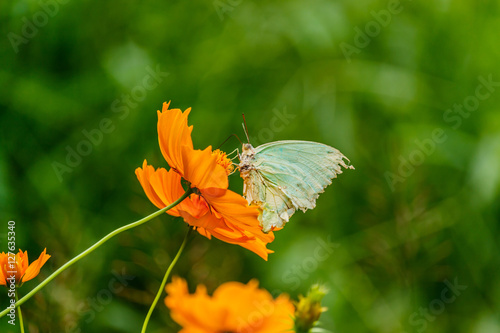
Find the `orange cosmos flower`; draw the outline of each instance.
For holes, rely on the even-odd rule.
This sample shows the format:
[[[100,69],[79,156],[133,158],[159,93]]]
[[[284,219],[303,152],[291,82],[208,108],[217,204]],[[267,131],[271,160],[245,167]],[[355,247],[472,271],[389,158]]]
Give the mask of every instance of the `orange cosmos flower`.
[[[187,126],[187,118],[191,110],[189,107],[184,113],[179,109],[169,109],[170,102],[163,104],[162,112],[158,111],[158,133],[160,149],[169,166],[177,172],[193,186],[201,190],[208,188],[216,188],[227,189],[228,185],[228,175],[232,168],[232,163],[224,154],[218,150],[212,151],[212,147],[208,146],[205,150],[194,150],[191,135],[193,126]]]
[[[0,285],[7,285],[8,280],[15,276],[16,285],[20,286],[25,282],[31,280],[39,274],[41,268],[51,256],[46,253],[46,249],[42,252],[38,259],[28,265],[28,255],[27,251],[23,252],[20,248],[19,253],[14,256],[4,252],[0,253]]]
[[[275,239],[272,233],[264,234],[257,218],[259,214],[258,207],[248,206],[247,201],[240,195],[228,190],[228,176],[234,169],[231,160],[222,152],[218,150],[212,151],[211,145],[204,150],[194,150],[191,137],[192,127],[187,125],[187,119],[190,109],[183,112],[178,109],[169,109],[169,103],[164,103],[162,112],[158,111],[158,132],[160,147],[163,155],[171,168],[168,172],[165,168],[154,169],[145,159],[142,168],[136,168],[136,175],[150,201],[159,208],[164,208],[179,198],[185,191],[180,183],[182,178],[189,182],[191,187],[196,189],[194,194],[166,213],[174,216],[181,217],[201,234],[209,239],[213,236],[228,243],[239,245],[254,252],[266,260],[270,251],[265,246]]]
[[[200,284],[194,294],[189,294],[186,281],[175,276],[171,283],[166,286],[166,291],[168,295],[165,299],[165,303],[170,310],[172,318],[184,328],[178,333],[218,333],[222,332],[241,333],[289,333],[294,332],[294,307],[287,295],[281,295],[274,300],[270,293],[263,289],[258,289],[258,282],[252,279],[247,285],[236,282],[227,282],[218,287],[211,297],[207,295],[206,288]]]

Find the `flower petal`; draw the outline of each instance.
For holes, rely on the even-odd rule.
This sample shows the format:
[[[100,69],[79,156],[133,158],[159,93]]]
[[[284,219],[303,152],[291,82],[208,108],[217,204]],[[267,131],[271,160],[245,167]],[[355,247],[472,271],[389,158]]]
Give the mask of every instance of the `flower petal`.
[[[240,195],[232,191],[228,190],[222,195],[218,196],[213,196],[211,191],[202,191],[202,195],[213,209],[223,216],[226,221],[246,231],[250,232],[265,243],[271,243],[274,239],[274,235],[271,233],[266,234],[262,232],[262,229],[258,220],[259,211],[257,207],[248,205],[247,201]]]
[[[281,295],[275,300],[267,290],[258,288],[258,281],[252,280],[247,285],[237,282],[228,282],[223,284],[216,289],[212,297],[208,296],[204,285],[199,285],[194,295],[188,293],[186,282],[182,279],[174,277],[171,283],[166,286],[167,296],[164,302],[170,310],[172,318],[184,328],[179,332],[186,333],[244,332],[264,333],[292,332],[294,325],[293,317],[294,307],[287,295]]]
[[[157,207],[161,209],[165,207],[164,203],[157,193],[156,193],[151,184],[151,176],[156,172],[153,166],[147,165],[147,160],[144,160],[142,168],[137,168],[135,171],[137,177],[142,186],[145,193],[151,202]]]
[[[190,182],[192,186],[201,189],[211,188],[228,189],[228,177],[224,168],[217,163],[217,157],[213,155],[211,146],[209,146],[204,150],[191,150],[186,147],[183,147],[182,152],[183,164],[185,168],[184,170],[183,177]]]
[[[255,240],[250,240],[245,242],[239,243],[237,244],[242,247],[247,249],[253,252],[262,258],[267,261],[268,259],[268,255],[272,253],[274,253],[274,251],[267,249],[267,243],[266,243],[259,239],[253,239]]]
[[[163,168],[159,168],[151,175],[149,180],[152,188],[161,201],[162,205],[158,208],[163,208],[171,204],[177,200],[185,192],[181,185],[181,178],[179,174],[172,169],[168,171]],[[179,205],[178,205],[166,212],[169,214],[173,216],[179,216]]]
[[[212,236],[227,243],[239,245],[255,253],[267,261],[268,253],[274,253],[265,246],[274,240],[274,234],[271,232],[264,234],[257,218],[259,213],[257,208],[253,206],[248,206],[247,201],[239,195],[229,190],[225,190],[223,195],[220,195],[219,190],[213,191],[211,189],[207,191],[202,191],[202,200],[206,200],[210,209],[206,211],[204,215],[194,216],[191,212],[179,210],[180,214],[188,224],[196,228],[199,233],[208,238]],[[211,196],[215,193],[218,196]]]
[[[39,273],[41,268],[51,256],[47,254],[46,253],[46,249],[44,249],[38,259],[31,263],[27,269],[26,270],[22,278],[22,282],[25,282],[30,280],[37,276]],[[26,254],[26,263],[28,262],[27,257],[27,252],[25,252]]]
[[[1,253],[0,254],[0,285],[6,285],[7,270],[8,258],[8,254],[7,254],[3,252]]]
[[[204,333],[221,332],[223,328],[221,324],[224,320],[226,316],[224,309],[219,308],[214,305],[203,286],[199,286],[193,295],[188,293],[186,281],[178,277],[174,277],[171,283],[166,286],[167,297],[165,299],[165,303],[171,310],[171,315],[173,319],[181,325],[193,329],[191,332],[195,332],[199,331]]]
[[[22,277],[25,273],[29,265],[28,255],[27,250],[23,252],[20,248],[19,251],[15,256],[16,266],[17,266],[15,276],[16,274],[16,283],[22,283],[19,281],[22,281]]]
[[[181,176],[172,169],[168,171],[166,169],[162,168],[155,169],[144,161],[143,168],[136,168],[136,174],[146,194],[152,203],[157,207],[161,209],[171,204],[181,197],[185,191],[181,184]],[[192,202],[190,199],[186,199],[166,213],[170,215],[175,216],[180,216],[179,211],[183,210],[194,216],[201,214],[200,210],[205,209],[205,213],[208,210],[208,206],[200,207],[197,202]]]
[[[224,219],[215,217],[215,214],[208,212],[203,216],[199,218],[195,218],[186,212],[180,211],[181,215],[188,224],[196,228],[200,234],[210,239],[207,234],[212,235],[217,238],[228,243],[233,244],[238,244],[238,245],[242,242],[246,242],[256,238],[251,235],[246,235],[242,232],[232,229],[228,226],[226,224]]]
[[[168,109],[170,102],[163,104],[162,112],[158,111],[158,123],[157,125],[160,149],[165,159],[171,168],[175,168],[181,175],[184,175],[184,167],[182,157],[182,147],[186,147],[190,150],[193,150],[193,145],[191,137],[193,126],[188,126],[187,119],[191,109],[189,107],[184,113],[179,109]]]
[[[269,333],[280,332],[285,332],[295,325],[292,317],[295,309],[286,294],[282,294],[275,300],[267,290],[258,288],[258,280],[252,280],[246,285],[236,282],[229,282],[222,285],[214,292],[213,297],[218,303],[227,304],[231,304],[231,314],[228,318],[231,320],[225,324],[239,332],[242,327],[255,327],[259,333],[265,332]],[[259,312],[260,316],[254,316],[256,304],[259,308]],[[237,299],[233,295],[238,295]],[[251,298],[252,302],[247,301]]]
[[[188,224],[195,227],[198,232],[209,239],[213,236],[218,239],[227,243],[238,245],[255,253],[265,260],[268,261],[268,254],[273,253],[273,251],[266,248],[267,243],[256,237],[253,234],[242,229],[231,229],[226,223],[224,219],[215,217],[215,214],[207,213],[202,217],[197,219],[182,211],[179,211],[181,215]],[[274,235],[270,232],[267,237],[274,239]]]

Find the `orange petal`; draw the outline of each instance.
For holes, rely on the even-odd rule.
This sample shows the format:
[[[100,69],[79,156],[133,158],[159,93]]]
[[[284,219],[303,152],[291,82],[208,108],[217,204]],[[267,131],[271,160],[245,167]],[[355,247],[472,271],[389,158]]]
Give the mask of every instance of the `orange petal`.
[[[181,177],[177,172],[172,169],[168,170],[161,168],[155,169],[144,161],[143,168],[136,169],[137,176],[147,196],[154,205],[161,209],[171,204],[181,197],[185,192],[181,184]],[[190,216],[194,218],[200,217],[208,211],[208,206],[204,200],[200,200],[198,195],[193,194],[173,208],[167,211],[168,214],[176,217],[181,216],[180,212],[183,211]]]
[[[203,229],[208,231],[211,235],[218,239],[231,244],[235,244],[240,245],[243,243],[248,242],[255,239],[251,234],[246,234],[238,230],[234,230],[225,225],[225,221],[222,219],[217,219],[211,214],[206,214],[207,218],[210,218],[216,221],[211,223],[221,225],[215,227],[207,228],[199,227],[203,230]]]
[[[210,240],[211,238],[211,234],[208,230],[204,229],[206,228],[198,227],[193,228],[197,231],[198,231],[198,233],[207,238]]]
[[[28,266],[27,253],[19,249],[19,252],[13,256],[14,260],[10,262],[9,261],[10,254],[2,252],[0,255],[0,285],[6,285],[7,281],[6,279],[11,277],[14,273],[16,283],[19,284],[22,276],[25,272]],[[12,264],[15,267],[11,267]]]
[[[258,284],[257,280],[252,280],[246,285],[239,282],[227,282],[218,287],[213,294],[213,298],[218,302],[224,304],[231,304],[231,311],[233,316],[232,321],[236,323],[235,319],[239,317],[251,320],[253,318],[247,318],[255,309],[255,305],[265,306],[269,307],[272,300],[272,297],[268,291],[258,289]],[[264,313],[269,312],[262,309]],[[253,302],[248,302],[250,298]],[[267,301],[267,304],[261,301]],[[234,297],[234,295],[238,295],[238,297]],[[261,315],[259,319],[262,320]]]
[[[172,278],[172,282],[166,285],[165,290],[169,297],[165,298],[165,302],[167,306],[175,307],[179,304],[178,300],[179,300],[184,296],[189,294],[187,283],[184,279],[174,276]]]
[[[235,282],[229,282],[222,285],[214,292],[213,298],[219,302],[225,304],[231,304],[231,310],[230,321],[226,325],[238,331],[244,328],[253,328],[260,333],[289,332],[290,328],[294,326],[293,316],[294,312],[294,306],[289,300],[287,295],[282,294],[275,301],[272,296],[267,290],[258,288],[258,281],[252,280],[246,285]],[[252,315],[256,310],[256,306],[259,311],[259,316]],[[238,295],[237,299],[233,295]]]
[[[202,216],[198,217],[194,217],[193,215],[186,211],[179,211],[180,215],[184,220],[187,223],[191,226],[198,228],[210,229],[213,228],[213,225],[218,223],[218,221],[217,220],[213,220],[214,217],[209,213],[208,212],[208,207],[206,211]]]
[[[268,244],[257,238],[253,237],[253,235],[249,233],[239,233],[235,232],[230,238],[226,232],[222,231],[219,229],[215,229],[210,231],[213,236],[226,242],[230,244],[235,244],[247,249],[253,252],[258,255],[262,258],[267,261],[268,259],[268,254],[275,252],[266,248],[267,245]]]
[[[15,274],[16,276],[16,283],[20,283],[22,277],[25,273],[29,265],[28,255],[27,250],[23,252],[20,248],[19,251],[15,258],[17,269],[16,267],[17,273]]]
[[[7,254],[3,252],[1,253],[0,254],[0,285],[6,285],[7,270],[8,258],[8,254]]]
[[[191,216],[196,219],[200,218],[206,214],[209,210],[208,204],[207,204],[205,200],[198,195],[196,194],[191,194],[189,198],[190,200],[190,204],[188,207],[184,206],[181,208]]]
[[[207,295],[205,287],[200,285],[197,289],[195,293],[191,295],[187,291],[187,285],[184,279],[174,278],[172,283],[166,286],[167,296],[164,303],[171,309],[171,315],[174,320],[181,325],[192,329],[191,332],[196,332],[199,330],[204,333],[215,333],[223,331],[221,324],[226,316],[226,313],[219,307],[215,306],[211,298]]]
[[[162,200],[154,190],[151,184],[150,180],[151,176],[156,172],[153,166],[147,165],[147,161],[144,160],[142,168],[137,168],[135,171],[137,177],[142,186],[145,193],[151,202],[157,207],[161,209],[166,206]]]
[[[191,135],[193,127],[188,125],[187,119],[190,112],[190,108],[183,112],[178,109],[168,110],[169,103],[164,103],[162,112],[158,111],[158,128],[159,144],[163,155],[170,167],[176,170],[181,176],[192,184],[192,186],[201,189],[210,187],[221,188],[228,188],[227,174],[225,169],[217,163],[219,155],[213,156],[211,146],[202,151],[193,149],[193,145]]]
[[[266,248],[267,243],[256,237],[251,233],[228,223],[222,218],[217,218],[214,213],[208,212],[203,216],[199,218],[195,218],[188,213],[180,210],[180,214],[187,223],[192,226],[195,227],[198,232],[209,239],[213,236],[218,239],[227,243],[232,244],[239,245],[255,253],[267,261],[268,259],[268,254],[274,252]],[[273,233],[269,233],[266,237],[270,239],[274,239]]]
[[[262,229],[258,220],[259,211],[257,207],[248,205],[247,201],[240,195],[232,191],[228,190],[222,196],[213,196],[211,191],[202,191],[202,194],[212,208],[224,217],[227,222],[247,231],[253,234],[264,242],[269,243],[274,240],[274,235],[271,233],[266,234],[262,232]]]
[[[45,248],[39,257],[39,258],[30,264],[22,278],[22,282],[25,282],[30,280],[37,276],[39,273],[41,268],[51,256],[46,254],[46,250]],[[26,253],[26,263],[27,261],[27,251]]]
[[[168,171],[163,168],[158,168],[150,177],[149,181],[153,190],[162,202],[162,208],[163,208],[171,204],[181,197],[185,191],[184,190],[181,185],[181,176],[172,169]],[[179,216],[179,208],[186,200],[182,203],[167,211],[168,214],[174,216]]]
[[[228,177],[224,168],[217,163],[217,157],[212,155],[212,150],[210,145],[204,150],[191,150],[184,146],[182,150],[183,165],[185,166],[183,177],[193,185],[191,186],[201,189],[211,188],[228,189]]]
[[[221,331],[206,331],[208,330],[204,328],[190,327],[186,327],[188,328],[180,329],[182,330],[177,333],[218,333]]]
[[[181,149],[184,146],[193,151],[193,145],[191,137],[191,134],[193,127],[187,125],[187,119],[191,109],[189,107],[184,113],[179,109],[168,110],[170,102],[165,104],[164,102],[162,112],[158,111],[158,125],[157,125],[160,149],[165,159],[171,168],[173,168],[180,172],[181,175],[184,175],[184,168]]]
[[[251,251],[258,255],[266,261],[268,260],[268,254],[274,253],[275,252],[267,248],[267,243],[265,243],[259,239],[254,239],[256,240],[251,240],[246,242],[240,243],[238,245]]]
[[[223,284],[216,289],[212,297],[208,296],[204,285],[199,285],[194,295],[187,292],[187,285],[185,281],[175,277],[170,285],[166,287],[167,295],[165,302],[169,308],[173,319],[183,327],[180,333],[248,332],[263,333],[292,332],[294,324],[293,318],[294,307],[286,295],[281,295],[275,300],[267,290],[259,289],[257,280],[251,280],[247,285],[237,282],[228,282]]]
[[[274,252],[267,249],[266,245],[274,240],[274,234],[270,232],[266,234],[262,232],[262,229],[258,220],[259,210],[254,206],[248,206],[247,201],[240,195],[227,189],[222,196],[220,193],[214,193],[213,189],[202,190],[202,196],[206,199],[213,211],[215,211],[221,216],[232,231],[233,235],[228,235],[226,230],[210,230],[211,234],[215,237],[222,239],[229,243],[237,244],[257,254],[267,261],[268,254]],[[239,239],[235,239],[237,234],[241,235]],[[228,240],[225,238],[232,238],[232,240]]]

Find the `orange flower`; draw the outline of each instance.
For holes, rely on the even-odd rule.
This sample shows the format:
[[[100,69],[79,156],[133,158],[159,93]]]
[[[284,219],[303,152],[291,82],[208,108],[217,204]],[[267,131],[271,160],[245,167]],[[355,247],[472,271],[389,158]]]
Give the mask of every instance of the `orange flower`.
[[[8,280],[15,276],[16,285],[20,286],[25,282],[31,280],[39,274],[41,268],[51,256],[46,253],[46,249],[42,252],[38,259],[34,261],[28,266],[28,255],[27,251],[23,252],[20,248],[19,253],[14,256],[4,252],[0,253],[0,285],[7,285]]]
[[[263,289],[259,289],[257,280],[251,280],[247,285],[236,282],[227,282],[218,287],[211,297],[207,295],[206,288],[200,284],[194,294],[189,294],[186,281],[175,276],[171,283],[166,286],[166,291],[168,295],[165,299],[165,303],[170,310],[172,318],[184,328],[178,333],[218,333],[222,332],[241,333],[294,333],[294,307],[287,295],[281,295],[274,300],[270,293]]]
[[[170,102],[163,104],[162,112],[158,111],[158,133],[160,149],[169,166],[176,171],[193,186],[201,190],[214,187],[215,188],[227,189],[228,185],[228,173],[227,164],[217,162],[224,159],[220,158],[221,152],[217,150],[213,152],[210,145],[204,150],[194,150],[191,135],[193,126],[187,126],[187,118],[191,110],[189,107],[184,113],[179,109],[174,109],[168,110]]]
[[[183,112],[178,109],[168,109],[170,103],[164,103],[162,112],[158,111],[158,132],[160,147],[163,155],[171,168],[168,172],[165,168],[154,169],[145,159],[142,168],[136,168],[136,175],[150,201],[159,208],[164,208],[179,198],[185,191],[180,183],[182,178],[189,182],[195,192],[177,206],[166,212],[173,216],[181,217],[201,234],[209,239],[213,236],[228,243],[239,245],[254,252],[266,260],[270,251],[265,246],[275,239],[272,233],[264,234],[257,219],[259,214],[258,208],[254,206],[248,206],[247,201],[240,195],[227,189],[228,185],[228,176],[234,169],[231,160],[227,158],[226,154],[218,150],[212,151],[211,145],[204,150],[194,150],[191,137],[192,127],[187,125],[187,119],[190,109]]]

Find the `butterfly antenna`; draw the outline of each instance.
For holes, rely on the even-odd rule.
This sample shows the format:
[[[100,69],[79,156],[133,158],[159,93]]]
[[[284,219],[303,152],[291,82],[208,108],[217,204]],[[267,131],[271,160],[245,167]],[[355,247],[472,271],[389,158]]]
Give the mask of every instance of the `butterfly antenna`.
[[[238,141],[242,144],[242,142],[239,137],[235,134],[232,134],[222,142],[216,149],[218,149],[230,139],[234,136],[235,137],[236,137]]]
[[[243,127],[247,140],[249,144],[250,142],[248,132],[245,116],[243,113],[242,115],[244,123],[243,124],[242,123]]]

